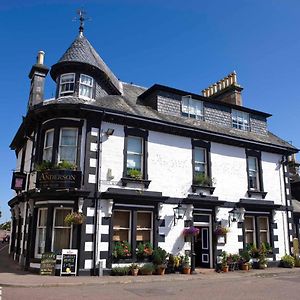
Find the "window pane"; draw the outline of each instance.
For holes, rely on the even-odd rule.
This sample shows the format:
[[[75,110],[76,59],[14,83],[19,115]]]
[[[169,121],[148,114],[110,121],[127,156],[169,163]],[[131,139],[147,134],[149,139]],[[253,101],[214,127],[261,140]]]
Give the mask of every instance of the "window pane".
[[[45,251],[45,246],[46,232],[46,228],[38,228],[37,237],[37,254],[43,254]]]
[[[260,235],[260,243],[268,243],[268,233],[266,232],[261,232]]]
[[[53,143],[53,140],[54,132],[52,129],[51,131],[47,131],[45,137],[45,148],[48,147],[52,147]]]
[[[253,171],[257,171],[257,158],[255,157],[250,157],[249,155],[248,160],[248,164],[249,170]]]
[[[183,97],[182,100],[182,112],[188,114],[189,112],[189,98]]]
[[[47,209],[40,209],[39,212],[39,222],[38,226],[46,226],[47,222]]]
[[[70,247],[70,228],[55,228],[54,233],[54,240],[53,251],[55,252],[59,252],[63,249],[69,249]]]
[[[149,230],[138,230],[136,234],[136,241],[146,243],[146,242],[150,242],[151,241],[150,237],[151,231]]]
[[[129,241],[129,230],[118,230],[114,229],[113,232],[113,241]]]
[[[82,74],[80,76],[80,82],[90,86],[92,86],[93,82],[93,78],[89,76]]]
[[[143,139],[139,138],[128,137],[127,151],[131,153],[143,154],[142,153],[142,140]]]
[[[128,154],[127,157],[127,169],[134,169],[141,170],[141,161],[142,157],[139,155],[134,155]]]
[[[246,235],[246,241],[245,239],[246,244],[255,244],[254,240],[254,236],[253,232],[247,232]]]
[[[65,129],[65,128],[61,130],[61,145],[76,145],[77,135],[77,129]]]
[[[71,213],[71,209],[56,209],[55,222],[55,226],[62,226],[66,227],[67,226],[64,222],[64,220],[67,214]]]
[[[149,212],[138,212],[137,215],[137,228],[151,228],[151,218],[152,214]]]
[[[84,85],[80,84],[79,91],[80,96],[91,98],[92,98],[92,87],[91,87]]]
[[[73,163],[77,162],[76,161],[76,147],[72,146],[73,147],[67,147],[63,146],[61,147],[60,148],[60,161],[67,161]]]
[[[200,148],[196,148],[194,149],[195,153],[194,151],[195,155],[195,160],[196,162],[200,162],[205,163],[205,149]]]
[[[130,228],[129,224],[130,220],[130,212],[128,211],[114,211],[113,216],[113,227],[116,228]]]
[[[251,217],[245,217],[244,223],[245,225],[245,230],[254,230],[253,222],[253,218]]]
[[[74,82],[75,78],[75,75],[73,74],[65,74],[61,76],[61,83],[72,82]]]

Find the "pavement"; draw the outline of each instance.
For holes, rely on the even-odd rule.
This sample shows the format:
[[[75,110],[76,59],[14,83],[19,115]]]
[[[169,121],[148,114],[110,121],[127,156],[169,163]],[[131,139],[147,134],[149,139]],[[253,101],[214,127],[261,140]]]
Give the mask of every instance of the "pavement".
[[[43,276],[31,273],[21,270],[20,266],[7,254],[8,244],[4,245],[2,244],[0,248],[0,287],[51,287],[74,286],[104,285],[111,284],[145,283],[166,281],[167,282],[182,281],[199,280],[232,279],[244,277],[276,277],[284,275],[296,274],[300,274],[300,268],[295,268],[291,269],[285,268],[267,268],[263,270],[236,271],[225,273],[218,273],[211,269],[196,269],[197,274],[190,275],[178,274],[168,274],[161,276],[157,275],[145,276],[76,276],[69,277],[51,276]]]

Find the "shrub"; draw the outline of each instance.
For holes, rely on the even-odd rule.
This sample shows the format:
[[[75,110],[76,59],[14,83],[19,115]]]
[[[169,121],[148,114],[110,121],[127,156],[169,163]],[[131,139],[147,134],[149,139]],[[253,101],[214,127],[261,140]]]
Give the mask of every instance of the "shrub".
[[[185,268],[190,268],[190,259],[188,255],[185,255],[183,259],[182,260],[182,267]]]
[[[157,249],[153,250],[152,257],[154,266],[155,265],[166,265],[167,261],[168,253],[163,249],[159,247]]]
[[[112,267],[111,274],[113,276],[123,276],[128,275],[129,271],[129,267],[114,267],[113,269]]]
[[[142,275],[147,275],[145,274],[151,273],[155,271],[155,268],[153,264],[151,263],[148,263],[144,264],[141,268],[140,266],[140,271]]]
[[[280,264],[282,267],[289,268],[293,268],[295,265],[295,258],[293,256],[289,255],[285,254],[287,255],[284,255],[281,259]]]
[[[112,254],[114,258],[123,258],[130,257],[131,255],[131,248],[130,244],[126,241],[119,241],[115,242]]]

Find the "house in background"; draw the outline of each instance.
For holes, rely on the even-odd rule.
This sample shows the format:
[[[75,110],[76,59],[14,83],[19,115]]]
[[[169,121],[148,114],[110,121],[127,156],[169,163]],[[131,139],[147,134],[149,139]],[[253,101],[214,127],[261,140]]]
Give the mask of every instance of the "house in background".
[[[44,99],[43,92],[45,79],[49,71],[44,62],[44,52],[39,52],[37,62],[30,71],[31,86],[27,113],[11,144],[11,148],[16,152],[17,164],[12,186],[17,191],[15,197],[8,202],[12,213],[12,226],[10,248],[10,255],[26,268],[35,271],[39,270],[41,257],[44,252],[55,252],[59,261],[62,249],[79,249],[78,274],[96,274],[100,263],[107,272],[116,264],[137,261],[136,248],[142,244],[150,243],[173,254],[193,254],[196,267],[214,268],[218,257],[222,252],[239,253],[249,244],[269,243],[274,251],[269,261],[275,265],[285,253],[291,252],[293,234],[290,186],[287,165],[287,156],[297,152],[296,148],[268,131],[267,122],[270,114],[242,106],[242,88],[237,82],[236,74],[232,73],[203,91],[201,95],[158,84],[146,88],[120,81],[108,67],[85,37],[81,25],[79,34],[58,62],[51,67],[50,76],[56,83],[56,94],[54,99]],[[192,224],[201,231],[192,248],[182,233],[184,229]],[[115,243],[124,241],[132,247],[126,259],[113,256]],[[81,212],[86,216],[82,225],[65,224],[64,219],[70,212]],[[215,227],[220,224],[230,229],[225,241],[219,242],[214,235]]]

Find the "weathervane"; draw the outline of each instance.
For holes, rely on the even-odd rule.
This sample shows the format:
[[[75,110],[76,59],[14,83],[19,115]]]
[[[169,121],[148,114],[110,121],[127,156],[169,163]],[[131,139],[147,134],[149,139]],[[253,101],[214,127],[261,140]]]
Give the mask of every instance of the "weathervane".
[[[78,9],[77,11],[78,17],[75,17],[74,20],[79,20],[80,22],[79,33],[82,37],[83,34],[84,28],[84,21],[89,20],[91,19],[86,17],[86,12],[82,9]]]

